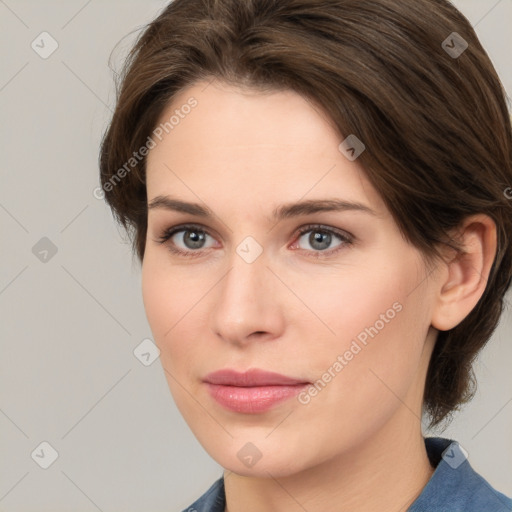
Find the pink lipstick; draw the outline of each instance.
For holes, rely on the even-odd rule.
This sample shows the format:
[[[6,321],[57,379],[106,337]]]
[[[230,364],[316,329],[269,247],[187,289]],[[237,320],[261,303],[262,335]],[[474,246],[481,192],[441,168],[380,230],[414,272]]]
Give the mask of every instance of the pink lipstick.
[[[229,369],[225,369],[208,374],[204,379],[211,396],[224,407],[235,412],[252,414],[265,412],[279,403],[295,396],[310,383],[303,380],[291,378],[283,375],[258,369],[252,369],[242,373]]]

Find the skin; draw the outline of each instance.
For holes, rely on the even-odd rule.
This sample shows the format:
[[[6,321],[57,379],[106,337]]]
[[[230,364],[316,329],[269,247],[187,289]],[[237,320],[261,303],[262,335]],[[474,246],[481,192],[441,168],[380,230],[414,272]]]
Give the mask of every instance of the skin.
[[[438,329],[451,329],[469,313],[483,293],[496,247],[494,223],[484,215],[470,217],[458,232],[468,253],[462,258],[450,253],[433,268],[427,267],[420,252],[402,237],[392,217],[358,161],[350,161],[337,149],[342,139],[322,111],[292,91],[262,93],[218,83],[201,82],[181,91],[162,114],[163,123],[192,96],[199,104],[150,150],[147,161],[147,203],[161,195],[207,206],[215,214],[209,219],[160,207],[149,209],[146,248],[142,269],[143,303],[176,406],[205,450],[224,468],[228,512],[297,511],[404,511],[419,495],[433,473],[423,443],[421,417],[425,377]],[[262,414],[240,414],[225,409],[210,396],[202,379],[212,371],[229,367],[241,371],[256,367],[315,383],[351,345],[356,336],[376,322],[395,302],[402,308],[306,405],[293,398]],[[373,211],[321,212],[275,221],[268,218],[275,206],[300,200],[336,198],[365,205]],[[352,243],[341,242],[333,233],[322,258],[313,257],[322,252],[310,237],[316,233],[315,228],[300,236],[298,229],[313,223],[352,234]],[[182,230],[164,243],[158,241],[166,229],[191,222],[207,232],[203,246],[186,245]],[[264,251],[251,264],[242,259],[236,248],[250,235]],[[248,468],[236,455],[248,441],[257,447],[262,459]],[[171,253],[173,245],[199,257]]]

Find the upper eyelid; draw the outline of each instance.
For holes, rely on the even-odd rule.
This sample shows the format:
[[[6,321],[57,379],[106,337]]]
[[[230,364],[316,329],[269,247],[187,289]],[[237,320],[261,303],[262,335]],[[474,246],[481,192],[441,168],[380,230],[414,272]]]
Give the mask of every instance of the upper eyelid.
[[[206,233],[209,236],[214,237],[211,233],[209,228],[204,227],[199,224],[184,224],[182,225],[178,225],[163,229],[159,238],[160,239],[165,238],[168,234],[172,234],[169,236],[173,236],[177,233],[184,231],[196,229],[198,231]]]

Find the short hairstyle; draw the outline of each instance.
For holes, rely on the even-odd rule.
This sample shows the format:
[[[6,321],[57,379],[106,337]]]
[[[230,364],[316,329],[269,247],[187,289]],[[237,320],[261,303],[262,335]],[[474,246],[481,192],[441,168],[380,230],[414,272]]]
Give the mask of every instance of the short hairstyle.
[[[427,374],[423,404],[433,426],[451,418],[453,412],[472,398],[476,389],[472,363],[497,326],[512,273],[512,250],[510,240],[512,229],[512,134],[504,87],[468,20],[446,0],[174,0],[144,29],[133,46],[118,77],[116,104],[113,117],[103,136],[99,160],[101,184],[116,220],[127,230],[138,258],[143,261],[147,229],[146,158],[133,153],[148,144],[162,113],[178,92],[200,81],[217,79],[229,85],[264,91],[292,90],[322,109],[342,138],[354,133],[367,147],[357,160],[387,206],[405,239],[420,250],[427,262],[439,256],[440,243],[457,248],[457,240],[449,234],[470,214],[487,213],[497,225],[497,251],[483,296],[465,319],[452,329],[439,332]]]

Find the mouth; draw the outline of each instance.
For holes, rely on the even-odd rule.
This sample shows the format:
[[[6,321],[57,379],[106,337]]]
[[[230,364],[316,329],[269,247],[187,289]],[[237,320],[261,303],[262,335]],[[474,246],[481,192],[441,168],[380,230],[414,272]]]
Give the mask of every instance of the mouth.
[[[293,378],[283,375],[258,369],[252,369],[242,373],[229,369],[225,369],[208,374],[203,380],[211,396],[223,407],[234,412],[249,414],[262,413],[272,408],[278,404],[295,396],[312,383],[299,379]]]

